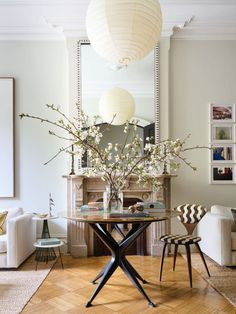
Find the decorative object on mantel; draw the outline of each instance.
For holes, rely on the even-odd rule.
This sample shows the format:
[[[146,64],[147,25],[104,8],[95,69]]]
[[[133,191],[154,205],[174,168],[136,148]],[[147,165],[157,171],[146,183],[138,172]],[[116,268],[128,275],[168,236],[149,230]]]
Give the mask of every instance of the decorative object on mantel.
[[[74,145],[72,145],[71,148],[71,170],[69,175],[75,175],[74,162]]]
[[[127,65],[143,58],[154,49],[160,37],[162,28],[162,17],[160,5],[157,0],[132,0],[128,1],[124,0],[91,0],[87,11],[86,24],[87,33],[94,50],[102,57],[108,61],[116,64]]]
[[[157,176],[162,172],[163,164],[167,164],[172,170],[178,170],[181,160],[195,171],[197,169],[181,155],[187,151],[201,147],[199,146],[184,148],[185,144],[188,137],[183,140],[167,140],[154,144],[151,143],[151,138],[146,138],[146,143],[144,147],[142,145],[142,140],[136,132],[137,125],[137,121],[133,121],[133,125],[127,122],[124,126],[124,136],[123,143],[108,143],[106,147],[98,146],[103,135],[104,127],[99,124],[99,117],[94,117],[93,124],[89,123],[89,118],[82,111],[80,117],[80,121],[76,118],[72,119],[68,118],[59,108],[53,105],[47,105],[47,108],[55,112],[59,115],[59,119],[55,121],[51,121],[46,118],[39,117],[22,113],[20,117],[26,117],[38,120],[57,127],[60,130],[64,131],[67,135],[60,135],[50,130],[49,134],[68,141],[69,145],[65,148],[61,148],[46,164],[58,156],[61,152],[66,152],[70,154],[76,154],[81,158],[86,151],[90,163],[90,167],[81,169],[81,173],[90,176],[101,175],[101,179],[107,183],[112,196],[119,200],[118,192],[124,188],[126,181],[131,174],[138,176],[138,184],[146,184],[151,183],[154,189],[160,188]],[[72,144],[76,149],[72,153]],[[110,124],[106,124],[105,129],[109,128]],[[130,139],[129,143],[126,141]]]

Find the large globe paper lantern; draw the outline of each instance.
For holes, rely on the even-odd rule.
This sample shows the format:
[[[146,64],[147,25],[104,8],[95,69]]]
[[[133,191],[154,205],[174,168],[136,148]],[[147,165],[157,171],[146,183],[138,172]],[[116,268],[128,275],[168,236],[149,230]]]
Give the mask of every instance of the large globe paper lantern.
[[[99,111],[101,116],[105,122],[110,123],[114,125],[122,125],[132,117],[134,113],[135,109],[135,104],[133,96],[126,90],[118,87],[114,87],[105,92],[102,96],[99,102]]]
[[[160,37],[162,28],[162,16],[159,1],[157,0],[91,0],[87,12],[86,21],[86,25],[88,37],[95,51],[102,57],[111,63],[127,65],[143,58],[153,50],[157,43]]]

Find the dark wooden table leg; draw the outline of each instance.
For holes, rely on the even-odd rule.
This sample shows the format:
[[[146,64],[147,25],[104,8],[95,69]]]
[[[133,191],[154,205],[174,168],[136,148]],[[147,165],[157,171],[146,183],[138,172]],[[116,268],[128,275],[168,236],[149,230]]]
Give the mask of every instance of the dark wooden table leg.
[[[145,298],[150,306],[155,307],[155,305],[149,298],[136,278],[138,273],[134,269],[129,262],[128,263],[125,257],[125,251],[139,236],[150,224],[150,222],[146,222],[144,223],[138,223],[134,224],[132,228],[120,243],[118,243],[114,240],[109,231],[103,228],[102,224],[96,223],[97,224],[90,223],[90,225],[95,232],[100,238],[108,248],[111,251],[112,257],[106,268],[102,270],[102,276],[101,280],[95,290],[89,301],[87,302],[86,307],[90,307],[92,304],[92,302],[96,296],[103,287],[119,265],[131,281]]]

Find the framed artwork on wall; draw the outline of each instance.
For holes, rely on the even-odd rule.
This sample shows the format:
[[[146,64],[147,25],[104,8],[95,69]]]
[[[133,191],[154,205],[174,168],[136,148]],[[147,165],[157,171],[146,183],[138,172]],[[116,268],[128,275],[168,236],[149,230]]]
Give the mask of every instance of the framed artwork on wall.
[[[218,165],[212,165],[211,168],[211,182],[215,184],[235,184],[235,176],[236,174],[235,169],[235,165],[229,164],[225,165],[222,164]]]
[[[212,124],[211,129],[211,142],[216,143],[233,143],[235,140],[235,125],[231,123],[227,124],[223,123],[225,124]]]
[[[14,193],[14,78],[0,78],[0,145],[1,149],[0,160],[0,198],[10,198],[15,196]]]
[[[210,142],[211,146],[210,155],[210,182],[213,184],[236,184],[236,129],[235,108],[235,104],[212,104],[211,102],[210,107],[209,123],[210,127]]]
[[[235,122],[235,104],[227,104],[221,105],[215,104],[211,104],[210,107],[210,112],[211,122]]]
[[[212,144],[211,157],[211,162],[214,163],[226,163],[233,162],[235,158],[235,145],[233,144],[214,144],[213,146]]]

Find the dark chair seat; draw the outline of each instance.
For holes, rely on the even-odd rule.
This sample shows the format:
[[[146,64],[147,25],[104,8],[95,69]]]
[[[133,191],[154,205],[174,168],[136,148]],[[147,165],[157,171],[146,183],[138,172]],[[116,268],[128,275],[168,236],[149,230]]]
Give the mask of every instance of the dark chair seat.
[[[197,236],[191,235],[181,235],[168,234],[161,236],[160,240],[163,242],[170,244],[176,244],[180,245],[193,244],[198,242],[201,241],[201,238]]]

